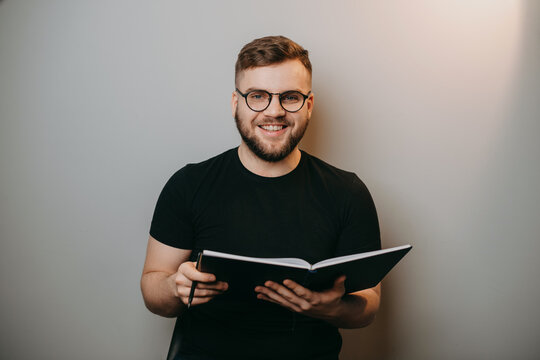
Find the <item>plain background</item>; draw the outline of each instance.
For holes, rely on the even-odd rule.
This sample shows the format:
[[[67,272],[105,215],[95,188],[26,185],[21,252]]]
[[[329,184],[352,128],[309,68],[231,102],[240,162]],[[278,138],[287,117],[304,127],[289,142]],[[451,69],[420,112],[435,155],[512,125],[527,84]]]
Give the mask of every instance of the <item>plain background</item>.
[[[356,172],[370,188],[378,208],[384,247],[411,243],[415,248],[384,281],[382,309],[375,323],[366,329],[344,331],[343,359],[539,359],[540,320],[540,190],[540,7],[537,1],[487,0],[447,1],[167,1],[0,1],[0,286],[0,359],[164,359],[174,321],[153,315],[143,307],[139,284],[151,216],[158,195],[168,176],[187,163],[204,160],[240,143],[230,112],[234,60],[241,47],[255,37],[283,33],[309,49],[314,68],[315,111],[302,148],[339,167]]]

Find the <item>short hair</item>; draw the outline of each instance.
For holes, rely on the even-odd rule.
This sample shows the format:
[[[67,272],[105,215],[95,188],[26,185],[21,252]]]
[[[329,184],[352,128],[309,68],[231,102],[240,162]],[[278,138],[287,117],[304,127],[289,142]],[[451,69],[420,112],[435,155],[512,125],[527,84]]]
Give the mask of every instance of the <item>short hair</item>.
[[[308,51],[295,42],[283,36],[268,36],[260,38],[254,40],[244,46],[239,53],[235,66],[235,81],[237,81],[240,73],[244,70],[252,68],[277,64],[289,60],[299,60],[305,67],[312,76],[312,67],[308,55]]]

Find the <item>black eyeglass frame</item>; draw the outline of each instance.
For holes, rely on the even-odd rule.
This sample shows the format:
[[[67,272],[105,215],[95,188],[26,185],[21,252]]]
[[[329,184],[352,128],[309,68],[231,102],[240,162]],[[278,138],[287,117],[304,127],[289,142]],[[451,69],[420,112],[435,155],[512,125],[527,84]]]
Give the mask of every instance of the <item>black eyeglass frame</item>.
[[[305,104],[306,99],[310,96],[311,90],[306,94],[301,93],[300,91],[292,90],[286,91],[282,93],[272,93],[265,90],[252,90],[244,94],[237,87],[236,90],[245,100],[246,104],[251,111],[258,112],[262,112],[266,110],[270,105],[274,95],[278,95],[279,102],[281,107],[286,111],[292,113],[298,112],[302,109]],[[269,100],[267,105],[264,109],[260,110],[254,110],[248,103],[247,96],[253,92],[263,92],[269,95]],[[292,92],[302,95],[303,99],[302,105],[297,109],[299,110],[291,111],[287,110],[283,105],[281,96],[288,93],[294,93]]]

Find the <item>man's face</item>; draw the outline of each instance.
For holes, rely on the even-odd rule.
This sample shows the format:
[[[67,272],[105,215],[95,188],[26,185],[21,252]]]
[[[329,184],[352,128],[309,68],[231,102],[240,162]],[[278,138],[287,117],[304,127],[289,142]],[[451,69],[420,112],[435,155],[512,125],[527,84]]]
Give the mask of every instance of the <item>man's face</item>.
[[[253,153],[263,160],[270,162],[277,162],[288,156],[297,146],[304,134],[311,116],[313,105],[313,94],[309,96],[302,108],[297,112],[292,113],[286,111],[281,107],[278,96],[273,96],[270,105],[263,112],[255,112],[248,107],[244,98],[235,91],[232,96],[232,111],[239,131],[243,141]],[[244,94],[252,90],[265,90],[271,93],[281,93],[291,90],[296,90],[306,95],[311,89],[311,78],[307,69],[297,60],[290,60],[278,64],[244,70],[240,73],[236,84],[238,89]]]

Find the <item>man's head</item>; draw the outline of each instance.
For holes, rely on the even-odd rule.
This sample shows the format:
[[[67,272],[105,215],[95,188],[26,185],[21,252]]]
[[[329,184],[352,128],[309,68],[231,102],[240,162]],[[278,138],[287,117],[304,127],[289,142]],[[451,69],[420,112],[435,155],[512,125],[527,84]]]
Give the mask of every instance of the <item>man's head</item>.
[[[235,66],[235,85],[238,86],[239,77],[244,70],[259,67],[272,65],[284,62],[288,60],[299,60],[309,73],[311,83],[312,67],[308,55],[308,51],[293,41],[283,36],[266,36],[268,37],[259,38],[252,41],[244,46],[239,53],[237,59]]]
[[[232,111],[239,131],[243,141],[254,154],[265,161],[274,162],[284,159],[296,148],[307,127],[313,106],[313,95],[311,91],[311,76],[312,70],[307,51],[294,42],[282,36],[271,36],[255,40],[244,46],[240,52],[236,64],[235,82],[236,88],[232,96]]]

